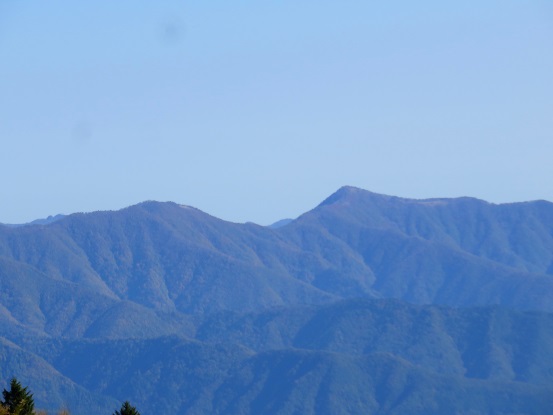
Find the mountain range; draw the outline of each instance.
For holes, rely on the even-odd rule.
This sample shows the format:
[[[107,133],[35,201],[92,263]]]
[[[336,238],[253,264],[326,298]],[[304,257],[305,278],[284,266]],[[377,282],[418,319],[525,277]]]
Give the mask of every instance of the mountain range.
[[[375,194],[361,189],[344,186],[308,213],[267,227],[226,222],[191,207],[172,203],[146,202],[118,211],[66,215],[50,221],[14,227],[0,225],[0,380],[5,386],[14,374],[31,388],[39,407],[52,411],[65,406],[75,414],[110,413],[128,399],[144,414],[545,414],[553,412],[553,203],[542,201],[496,205],[472,198],[415,200]]]

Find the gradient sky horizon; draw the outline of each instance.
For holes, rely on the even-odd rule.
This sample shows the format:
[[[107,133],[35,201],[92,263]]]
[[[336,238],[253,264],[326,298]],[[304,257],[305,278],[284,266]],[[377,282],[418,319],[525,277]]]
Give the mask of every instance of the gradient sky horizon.
[[[416,198],[471,196],[497,203],[540,199],[553,200],[553,1],[324,1],[141,1],[96,2],[2,0],[0,8],[0,223],[21,223],[59,213],[118,209],[146,200],[170,201],[190,205],[225,220],[266,224],[310,210],[342,185],[352,185],[379,193]]]

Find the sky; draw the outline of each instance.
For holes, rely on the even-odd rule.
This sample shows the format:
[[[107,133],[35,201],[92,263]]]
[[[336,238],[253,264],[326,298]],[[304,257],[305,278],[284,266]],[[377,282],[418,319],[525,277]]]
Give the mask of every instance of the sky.
[[[498,203],[553,198],[553,3],[549,0],[411,1],[311,0],[157,1],[131,0],[80,2],[65,0],[0,0],[0,223],[22,223],[54,214],[118,209],[147,200],[170,201],[190,205],[227,221],[267,224],[308,211],[344,184],[380,193],[413,198],[472,196]]]

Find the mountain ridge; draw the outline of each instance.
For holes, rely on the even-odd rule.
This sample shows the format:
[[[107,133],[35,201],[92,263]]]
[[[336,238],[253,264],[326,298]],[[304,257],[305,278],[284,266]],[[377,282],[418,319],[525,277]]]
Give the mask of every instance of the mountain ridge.
[[[369,196],[375,199],[390,200],[416,204],[449,203],[468,201],[478,202],[493,206],[525,205],[532,204],[540,204],[553,205],[553,202],[545,199],[538,199],[526,201],[504,202],[497,203],[478,198],[468,196],[446,197],[414,198],[409,198],[374,192],[359,187],[348,185],[344,185],[326,198],[314,208],[330,204],[336,201],[345,199],[349,196],[356,194],[360,195]],[[13,224],[0,222],[0,226],[12,227],[16,227],[36,225],[48,225],[70,216],[75,215],[87,215],[101,213],[113,213],[143,206],[170,205],[175,205],[185,209],[189,209],[200,212],[223,221],[231,223],[243,224],[248,223],[257,223],[248,221],[244,222],[237,222],[216,217],[199,208],[193,206],[173,201],[146,200],[127,206],[114,209],[99,210],[82,212],[75,212],[68,214],[61,214],[51,215],[45,218],[34,219],[28,222]],[[279,220],[268,226],[271,227],[281,221],[287,222],[296,220],[288,218]]]

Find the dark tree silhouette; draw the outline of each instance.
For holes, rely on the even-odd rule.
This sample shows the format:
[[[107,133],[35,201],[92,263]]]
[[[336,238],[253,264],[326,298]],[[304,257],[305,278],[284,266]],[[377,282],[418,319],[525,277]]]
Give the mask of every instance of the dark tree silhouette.
[[[33,395],[29,392],[27,387],[22,387],[15,377],[10,381],[10,390],[8,391],[4,388],[3,395],[3,401],[0,402],[0,405],[6,410],[9,415],[34,415],[34,404]]]
[[[140,415],[140,414],[135,407],[131,405],[128,401],[125,401],[122,405],[120,410],[118,411],[116,410],[113,415]]]

